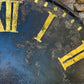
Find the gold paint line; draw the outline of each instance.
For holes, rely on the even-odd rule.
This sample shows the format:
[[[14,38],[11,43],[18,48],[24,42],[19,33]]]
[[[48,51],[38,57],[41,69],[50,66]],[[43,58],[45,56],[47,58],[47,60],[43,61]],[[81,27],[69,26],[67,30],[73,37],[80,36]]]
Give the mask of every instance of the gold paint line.
[[[6,4],[6,32],[10,32],[11,20],[11,4],[10,0],[8,0]]]
[[[1,11],[2,2],[0,2],[0,9]]]
[[[0,32],[4,32],[5,31],[3,25],[1,21],[1,18],[0,21]]]
[[[72,59],[68,61],[65,63],[64,64],[64,65],[66,68],[72,65],[73,64],[74,64],[79,61],[79,60],[84,59],[84,52],[78,55]]]
[[[12,26],[12,31],[10,32],[13,32],[17,33],[19,32],[15,29],[17,28],[17,24],[18,14],[19,2],[15,2],[13,6],[13,13]]]

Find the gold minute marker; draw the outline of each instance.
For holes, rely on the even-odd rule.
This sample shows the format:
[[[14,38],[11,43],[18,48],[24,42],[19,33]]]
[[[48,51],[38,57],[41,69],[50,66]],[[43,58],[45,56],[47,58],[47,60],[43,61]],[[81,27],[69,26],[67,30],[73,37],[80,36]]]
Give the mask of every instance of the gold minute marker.
[[[71,23],[74,23],[76,21],[73,19],[72,18]]]
[[[44,5],[44,7],[47,7],[48,6],[48,2],[45,2]]]
[[[77,31],[78,29],[78,31],[82,30],[82,29],[81,25],[80,27],[78,27]]]
[[[62,17],[65,17],[66,15],[66,13],[63,13]]]
[[[38,3],[38,0],[34,0],[35,3]]]
[[[54,11],[57,11],[57,7],[54,7]]]

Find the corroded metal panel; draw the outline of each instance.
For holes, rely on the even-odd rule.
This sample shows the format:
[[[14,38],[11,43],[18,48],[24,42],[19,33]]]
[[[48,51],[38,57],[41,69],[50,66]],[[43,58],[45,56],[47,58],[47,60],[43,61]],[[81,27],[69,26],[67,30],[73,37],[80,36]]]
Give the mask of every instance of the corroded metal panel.
[[[1,10],[0,11],[0,84],[71,84],[77,84],[84,83],[84,73],[84,66],[83,68],[84,62],[84,35],[84,26],[82,20],[73,12],[65,6],[58,2],[54,2],[50,0],[44,1],[46,0],[1,0],[0,3]]]

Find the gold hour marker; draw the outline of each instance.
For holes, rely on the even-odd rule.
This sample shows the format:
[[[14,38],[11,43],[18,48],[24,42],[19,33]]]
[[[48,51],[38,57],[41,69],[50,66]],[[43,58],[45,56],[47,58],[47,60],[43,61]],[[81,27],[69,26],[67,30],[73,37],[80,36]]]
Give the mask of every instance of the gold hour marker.
[[[44,24],[41,30],[38,34],[36,38],[35,36],[34,39],[36,39],[38,42],[42,42],[41,39],[45,33],[53,19],[58,16],[54,15],[56,14],[53,14],[49,11],[48,10],[49,15]]]
[[[62,65],[64,69],[66,71],[66,68],[70,66],[73,64],[84,58],[84,52],[80,53],[82,51],[84,50],[84,40],[83,43],[80,46],[70,52],[70,53],[67,54],[68,54],[62,57],[62,58],[60,58],[58,57],[58,59]],[[78,54],[77,56],[73,57],[74,55]],[[79,55],[78,53],[80,53]],[[70,59],[71,57],[72,59]],[[68,60],[69,58],[70,60]],[[73,58],[72,57],[73,57]],[[65,61],[66,61],[66,62]],[[65,62],[65,63],[64,62]]]

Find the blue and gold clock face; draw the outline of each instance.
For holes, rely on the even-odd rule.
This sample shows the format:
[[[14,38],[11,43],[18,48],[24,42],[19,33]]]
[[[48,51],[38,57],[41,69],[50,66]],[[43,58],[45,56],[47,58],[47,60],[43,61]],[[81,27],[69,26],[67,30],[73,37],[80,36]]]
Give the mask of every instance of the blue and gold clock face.
[[[84,83],[83,81],[84,75],[84,69],[83,65],[84,63],[84,52],[83,29],[83,25],[82,21],[78,18],[76,14],[75,14],[67,8],[59,4],[61,3],[56,3],[51,1],[39,0],[23,0],[25,1],[19,0],[1,0],[0,3],[0,52],[0,84],[69,84],[69,83],[73,84],[80,83]]]

